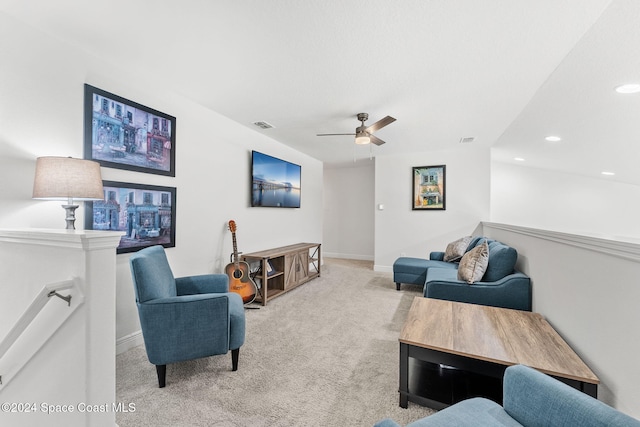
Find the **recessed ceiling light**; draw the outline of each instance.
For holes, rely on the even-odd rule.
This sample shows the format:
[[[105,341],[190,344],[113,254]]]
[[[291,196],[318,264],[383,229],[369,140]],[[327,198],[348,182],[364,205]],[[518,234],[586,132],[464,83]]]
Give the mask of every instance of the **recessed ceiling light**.
[[[608,171],[604,171],[600,173],[603,175],[609,176],[613,176],[616,174],[613,172]]]
[[[270,129],[275,127],[271,124],[265,121],[259,121],[252,123],[256,126],[262,129]]]
[[[525,159],[520,157],[515,157],[514,160],[517,161],[521,162],[525,161]]]
[[[636,93],[640,92],[640,84],[636,83],[631,83],[629,84],[624,84],[617,87],[615,88],[616,92],[623,94],[629,94]]]
[[[563,139],[558,136],[551,135],[546,137],[545,136],[545,140],[551,142],[557,142],[562,140]]]

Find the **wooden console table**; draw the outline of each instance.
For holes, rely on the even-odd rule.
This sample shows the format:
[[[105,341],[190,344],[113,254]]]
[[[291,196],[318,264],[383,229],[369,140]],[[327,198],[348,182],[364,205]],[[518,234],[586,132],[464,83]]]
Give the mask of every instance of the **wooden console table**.
[[[320,276],[321,270],[321,243],[300,243],[292,245],[265,250],[242,255],[242,260],[248,263],[252,269],[251,275],[259,288],[259,292],[256,298],[264,306],[270,300],[308,281]]]

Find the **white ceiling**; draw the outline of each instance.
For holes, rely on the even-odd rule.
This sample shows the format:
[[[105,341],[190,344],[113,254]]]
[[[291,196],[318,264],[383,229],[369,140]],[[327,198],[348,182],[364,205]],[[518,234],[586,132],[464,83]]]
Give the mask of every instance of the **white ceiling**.
[[[328,164],[337,164],[370,158],[369,146],[356,146],[350,136],[316,137],[317,133],[351,133],[359,123],[355,117],[358,112],[369,112],[370,124],[389,114],[398,120],[375,134],[388,143],[372,147],[374,155],[469,147],[458,142],[463,137],[476,137],[474,144],[494,147],[494,158],[508,163],[521,156],[528,166],[563,170],[598,177],[603,169],[617,172],[613,179],[640,185],[638,142],[640,94],[623,96],[613,92],[617,84],[640,80],[640,2],[633,0],[400,0],[326,0],[320,1],[266,0],[112,0],[105,2],[78,0],[0,0],[0,12],[62,39],[101,58],[152,77],[164,87]],[[559,134],[564,141],[550,145],[542,139],[549,134]],[[251,123],[266,120],[276,128],[262,131]]]

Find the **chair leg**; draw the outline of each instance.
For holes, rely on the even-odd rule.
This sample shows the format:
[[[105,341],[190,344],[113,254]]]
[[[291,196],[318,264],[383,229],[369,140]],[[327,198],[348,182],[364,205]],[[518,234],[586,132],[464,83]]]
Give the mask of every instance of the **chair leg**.
[[[159,386],[159,388],[164,388],[166,384],[166,365],[156,365],[157,374]]]
[[[398,282],[396,282],[396,290],[399,291],[400,289],[400,283]]]
[[[238,349],[234,349],[231,351],[232,357],[232,371],[237,371],[238,367],[239,353],[239,347]]]

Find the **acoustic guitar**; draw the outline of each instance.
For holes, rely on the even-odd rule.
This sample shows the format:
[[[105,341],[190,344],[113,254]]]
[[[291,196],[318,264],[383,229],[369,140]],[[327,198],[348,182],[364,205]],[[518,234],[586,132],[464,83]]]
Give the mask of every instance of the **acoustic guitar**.
[[[257,286],[251,277],[248,263],[239,260],[238,256],[236,236],[236,224],[234,220],[230,220],[227,224],[232,235],[233,247],[233,262],[229,263],[225,268],[225,272],[229,278],[229,287],[230,291],[237,293],[241,296],[244,304],[249,304],[255,300],[257,293]]]

